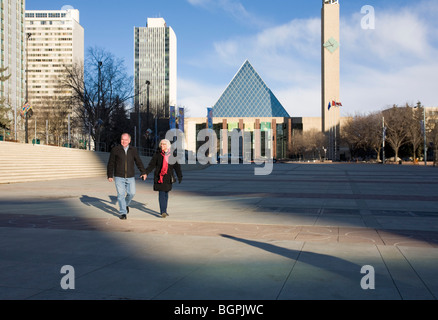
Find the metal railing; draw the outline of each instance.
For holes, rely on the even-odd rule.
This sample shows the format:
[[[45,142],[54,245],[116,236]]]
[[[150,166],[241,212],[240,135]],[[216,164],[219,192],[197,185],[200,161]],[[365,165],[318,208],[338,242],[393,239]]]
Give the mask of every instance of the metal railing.
[[[145,148],[137,148],[139,155],[142,156],[152,157],[156,150],[157,149]]]

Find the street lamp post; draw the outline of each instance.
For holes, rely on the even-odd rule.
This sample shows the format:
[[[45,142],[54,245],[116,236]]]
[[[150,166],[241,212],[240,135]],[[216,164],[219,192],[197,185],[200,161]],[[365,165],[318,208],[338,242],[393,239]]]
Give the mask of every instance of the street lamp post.
[[[31,33],[27,33],[26,36],[26,90],[25,95],[26,93],[25,102],[26,103],[28,103],[28,97],[29,99],[28,90],[28,72],[29,74],[28,65],[28,42],[32,35]],[[28,143],[28,128],[29,110],[28,110],[25,115],[25,143]]]
[[[96,121],[97,139],[97,146],[95,146],[95,151],[100,151],[100,123],[100,114],[101,94],[101,75],[102,61],[98,61],[98,99],[96,113]]]
[[[149,122],[150,103],[149,102],[149,88],[150,84],[151,84],[149,80],[146,81],[147,89],[147,102],[146,119],[146,125],[147,129],[146,130],[150,129]],[[148,140],[148,144],[149,144],[149,138]],[[147,146],[148,148],[150,147],[149,145]]]
[[[141,107],[143,106],[142,102],[138,107],[138,143],[137,148],[140,149],[141,145],[141,114],[140,110],[141,112]]]
[[[423,131],[424,149],[424,158],[425,166],[427,166],[427,152],[426,135],[426,126],[425,107],[423,107]]]
[[[427,165],[427,151],[426,134],[426,110],[424,106],[423,107],[423,130],[424,154],[424,161],[426,167]],[[421,103],[419,101],[417,105],[413,108],[419,108],[421,107]]]
[[[150,81],[147,80],[146,82],[147,88],[147,123],[146,123],[148,130],[149,128],[149,114],[150,110],[149,97],[149,91]]]
[[[386,130],[384,116],[382,119],[383,128],[382,129],[382,164],[385,164],[385,146],[386,134]]]

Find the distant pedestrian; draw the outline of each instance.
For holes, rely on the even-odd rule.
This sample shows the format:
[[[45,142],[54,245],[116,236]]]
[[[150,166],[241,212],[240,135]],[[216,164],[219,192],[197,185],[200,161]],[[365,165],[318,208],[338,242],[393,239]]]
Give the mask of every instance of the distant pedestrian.
[[[117,198],[119,206],[120,219],[126,219],[129,212],[129,206],[136,192],[135,183],[135,171],[134,162],[141,173],[141,177],[144,181],[146,178],[145,169],[136,148],[130,146],[131,138],[130,134],[124,133],[121,137],[121,144],[112,148],[107,167],[107,176],[109,181],[111,182],[115,181],[115,184],[117,192]]]
[[[177,179],[180,184],[182,180],[182,172],[180,164],[176,161],[174,165],[169,163],[169,158],[171,154],[171,144],[169,140],[164,139],[159,142],[159,147],[153,156],[146,170],[146,176],[154,170],[154,181],[153,190],[159,192],[159,198],[160,212],[162,217],[165,218],[169,215],[167,211],[169,193],[172,189],[172,185]]]

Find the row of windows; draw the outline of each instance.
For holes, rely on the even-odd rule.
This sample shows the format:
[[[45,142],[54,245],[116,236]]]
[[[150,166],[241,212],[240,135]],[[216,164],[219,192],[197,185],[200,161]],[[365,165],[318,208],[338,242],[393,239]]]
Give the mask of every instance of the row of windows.
[[[58,43],[54,42],[56,43],[35,43],[28,46],[31,47],[39,47],[56,46],[72,46],[72,44],[71,42],[63,43]]]
[[[34,65],[30,65],[29,68],[37,68],[37,67],[40,68],[63,68],[64,66],[68,66],[70,65],[62,64],[54,64],[48,65],[50,64],[43,65],[39,64],[39,65],[32,64]],[[30,70],[32,69],[28,69]]]
[[[38,25],[38,22],[39,22],[39,25],[62,25],[71,24],[67,21],[64,21],[63,20],[59,21],[28,21],[29,26],[30,25]]]
[[[72,30],[72,27],[61,27],[57,28],[51,27],[40,28],[32,27],[27,27],[26,29],[29,31],[40,30],[55,31],[59,31]]]
[[[29,72],[38,73],[61,73],[65,72],[65,69],[54,69],[46,70],[34,69],[36,70],[29,69]]]
[[[68,29],[65,29],[61,30],[58,32],[43,32],[45,33],[38,32],[34,32],[33,31],[31,40],[36,38],[38,36],[71,36],[73,35],[72,32],[61,32],[62,31],[70,30],[71,31],[71,28]]]
[[[37,75],[33,74],[29,74],[29,78],[32,79],[39,79],[35,81],[39,81],[37,82],[44,81],[40,79],[43,78],[54,79],[58,79],[58,75],[50,74],[51,73],[47,73],[45,74],[41,74]]]
[[[59,85],[48,86],[44,86],[38,85],[30,86],[29,88],[31,92],[40,92],[40,90],[31,90],[34,89],[63,89],[63,86],[58,84]]]
[[[66,13],[55,13],[51,12],[47,13],[33,13],[27,12],[29,13],[25,13],[25,17],[28,18],[64,18],[66,17]]]
[[[67,54],[63,54],[59,53],[61,54],[29,54],[28,57],[51,57],[49,58],[58,57],[71,57],[71,54],[65,53]],[[58,60],[63,60],[61,59],[60,59]],[[31,60],[30,60],[28,61],[33,61]]]
[[[34,52],[45,51],[47,52],[56,51],[62,52],[61,51],[65,52],[68,51],[72,51],[72,48],[55,49],[53,48],[47,48],[43,50],[39,48],[35,48],[31,50]]]
[[[59,84],[60,83],[59,79],[55,79],[51,80],[43,80],[35,81],[31,81],[31,84]],[[31,85],[32,88],[41,88],[41,85],[39,86]],[[56,85],[52,85],[49,87],[56,87]]]
[[[73,60],[71,59],[28,59],[29,64],[30,63],[34,63],[55,62],[59,62],[61,63],[66,62],[70,62]]]
[[[30,43],[30,45],[35,45],[33,46],[40,44],[38,45],[43,45],[40,43],[36,43],[36,41],[71,41],[74,39],[70,38],[59,37],[49,38],[44,38],[40,37],[36,39],[34,37]]]
[[[29,93],[35,95],[33,94],[38,94],[42,95],[45,94],[49,95],[56,94],[71,94],[71,92],[69,91],[53,90],[55,91],[30,91],[29,89]],[[35,100],[36,98],[37,97],[32,97],[32,100]],[[43,99],[43,97],[40,98]]]

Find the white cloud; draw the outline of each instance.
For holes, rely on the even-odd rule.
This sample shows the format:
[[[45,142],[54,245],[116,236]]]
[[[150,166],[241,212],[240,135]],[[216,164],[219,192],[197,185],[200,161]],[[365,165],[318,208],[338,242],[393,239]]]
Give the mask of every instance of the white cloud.
[[[211,0],[187,0],[191,5],[198,6],[205,6],[213,1],[211,1]]]
[[[434,38],[438,32],[434,19],[425,19],[423,12],[425,5],[421,11],[414,7],[402,9],[398,11],[391,10],[382,12],[376,11],[376,30],[361,30],[360,25],[360,16],[355,15],[348,19],[343,20],[341,37],[342,51],[341,70],[341,94],[344,104],[343,113],[367,112],[379,110],[393,104],[416,103],[419,99],[425,106],[434,106],[438,105],[436,93],[436,75],[438,71],[438,64],[436,58],[438,51],[434,44]]]
[[[388,105],[420,101],[427,106],[438,106],[436,91],[436,75],[438,71],[438,42],[438,25],[432,12],[438,11],[437,6],[430,1],[424,1],[418,5],[398,10],[386,10],[380,9],[376,11],[376,30],[361,30],[361,12],[341,18],[341,98],[344,106],[342,110],[343,115],[380,110]],[[250,61],[289,113],[293,116],[320,116],[321,112],[320,19],[311,18],[307,19],[295,19],[286,24],[266,29],[249,37],[232,37],[226,41],[214,42],[213,51],[197,60],[202,61],[210,74],[226,69],[233,75],[247,58]],[[181,91],[180,96],[187,96],[182,100],[193,105],[194,112],[198,101],[202,101],[204,107],[214,104],[229,82],[224,83],[220,89],[216,85],[211,87],[206,83],[199,84],[194,79],[185,79],[187,84]]]
[[[222,92],[225,88],[220,88],[209,85],[192,80],[179,77],[178,82],[178,95],[180,98],[178,102],[178,106],[187,108],[186,116],[191,117],[201,117],[206,116],[207,113],[206,108],[214,105]]]
[[[261,75],[264,80],[281,84],[289,82],[300,83],[307,80],[314,80],[314,76],[308,72],[310,67],[316,72],[320,72],[320,67],[316,66],[320,58],[320,50],[319,46],[320,38],[320,19],[311,19],[307,20],[294,20],[287,24],[267,29],[250,37],[238,37],[225,41],[214,43],[214,60],[216,64],[226,65],[235,68],[239,66],[248,58],[255,68]]]
[[[225,12],[234,19],[240,23],[243,23],[248,25],[263,26],[265,24],[263,19],[261,19],[254,14],[248,11],[242,3],[238,0],[187,0],[191,5],[201,7],[207,10],[213,11],[220,10]]]
[[[413,12],[407,10],[399,12],[376,12],[376,28],[373,30],[361,30],[360,23],[356,23],[361,20],[361,15],[354,15],[349,19],[343,19],[341,26],[341,44],[343,44],[344,55],[350,56],[354,56],[355,60],[362,60],[367,62],[371,59],[375,63],[380,61],[386,64],[389,62],[395,64],[407,59],[428,59],[432,53],[433,49],[429,43],[428,34],[429,27],[426,21],[422,21],[420,17]]]

